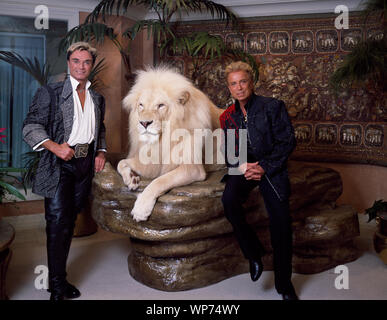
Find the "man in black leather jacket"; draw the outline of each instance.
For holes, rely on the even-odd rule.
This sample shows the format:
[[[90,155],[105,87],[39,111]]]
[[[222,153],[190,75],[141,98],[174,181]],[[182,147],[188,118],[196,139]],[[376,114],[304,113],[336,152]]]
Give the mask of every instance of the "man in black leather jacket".
[[[296,144],[293,127],[290,121],[284,102],[276,99],[259,96],[254,94],[253,76],[251,67],[245,63],[240,61],[232,63],[226,67],[225,73],[228,87],[231,94],[235,100],[235,104],[228,107],[220,117],[220,123],[223,130],[225,139],[224,143],[226,163],[229,168],[229,173],[224,180],[226,184],[222,199],[225,215],[233,226],[234,232],[245,258],[249,260],[251,279],[256,282],[263,272],[263,266],[261,258],[265,253],[264,249],[252,227],[246,222],[244,209],[242,205],[247,199],[249,192],[258,185],[263,198],[270,222],[271,242],[273,249],[273,261],[275,277],[275,288],[282,298],[288,300],[294,300],[298,299],[291,281],[292,267],[292,236],[291,219],[289,211],[289,204],[290,186],[287,168],[287,161]],[[230,146],[229,142],[230,133],[235,135],[235,153],[240,156],[243,152],[247,155],[247,159],[233,163],[229,161],[227,145]],[[245,128],[246,143],[240,143],[239,138]]]
[[[91,88],[91,84],[88,79],[96,58],[96,50],[87,43],[83,42],[78,42],[71,45],[67,52],[67,59],[70,75],[64,82],[44,86],[38,90],[34,97],[23,125],[23,137],[33,150],[41,152],[40,160],[34,178],[32,191],[44,197],[47,241],[47,261],[49,273],[49,289],[51,293],[50,300],[61,300],[78,298],[81,294],[77,288],[67,281],[67,262],[73,235],[77,214],[85,207],[91,188],[91,184],[94,173],[102,171],[104,167],[106,147],[104,119],[105,107],[105,99]]]

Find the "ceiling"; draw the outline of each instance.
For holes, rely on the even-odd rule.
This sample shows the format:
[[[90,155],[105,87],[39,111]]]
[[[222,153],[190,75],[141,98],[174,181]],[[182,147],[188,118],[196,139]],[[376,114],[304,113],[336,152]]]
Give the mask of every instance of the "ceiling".
[[[335,13],[336,6],[340,5],[344,5],[348,7],[349,13],[352,11],[356,11],[360,9],[361,0],[297,0],[293,1],[285,0],[214,0],[214,1],[227,7],[233,11],[238,17],[243,18],[267,16],[290,15],[301,14],[324,13]],[[181,19],[186,20],[200,20],[211,19],[211,15],[199,14],[191,14],[188,16],[182,16]],[[144,12],[146,18],[152,18],[153,14],[148,12]],[[131,16],[131,18],[140,18],[137,16],[137,17]],[[138,12],[137,15],[141,13]]]
[[[223,5],[227,7],[240,18],[260,17],[321,13],[334,13],[335,9],[338,5],[346,5],[350,13],[359,10],[359,5],[362,0],[296,0],[292,1],[288,0],[212,0],[215,2]],[[32,15],[38,4],[47,5],[50,9],[50,17],[70,16],[74,14],[74,18],[71,24],[76,24],[74,13],[82,11],[91,12],[101,0],[0,0],[0,11],[6,14],[17,15]],[[140,6],[136,6],[129,10],[127,16],[134,20],[138,20],[156,18],[156,14]],[[188,16],[184,15],[174,17],[185,21],[194,20],[212,20],[211,15],[207,14],[192,13]]]

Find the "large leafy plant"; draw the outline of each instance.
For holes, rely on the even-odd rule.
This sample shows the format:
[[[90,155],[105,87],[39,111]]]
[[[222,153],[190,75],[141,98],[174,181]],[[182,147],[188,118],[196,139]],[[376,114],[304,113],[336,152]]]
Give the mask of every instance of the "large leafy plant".
[[[2,203],[4,198],[8,195],[12,195],[22,200],[25,200],[25,197],[18,190],[15,186],[23,186],[26,193],[25,185],[19,180],[21,179],[11,174],[14,173],[19,173],[23,171],[23,169],[14,168],[10,167],[0,167],[0,203]],[[7,136],[3,135],[0,135],[0,141],[5,144],[5,140],[2,140]],[[0,158],[0,163],[4,163],[7,161]],[[6,130],[4,128],[0,128],[0,133]],[[0,155],[7,153],[4,151],[0,151]]]
[[[387,8],[387,0],[369,0],[364,3],[364,7],[362,14],[365,26],[372,19],[380,20],[383,25],[384,33],[382,37],[377,39],[370,37],[357,43],[348,55],[346,55],[343,61],[331,76],[330,83],[335,92],[349,88],[363,83],[368,80],[372,81],[375,85],[386,86],[386,75],[387,39],[386,34],[385,19]]]
[[[223,51],[223,41],[215,40],[210,35],[198,34],[193,34],[189,37],[183,39],[179,39],[176,32],[178,21],[172,18],[178,14],[189,14],[195,12],[209,12],[213,18],[217,18],[227,23],[235,23],[237,19],[233,13],[224,6],[213,1],[202,0],[102,0],[87,17],[84,23],[70,30],[62,41],[60,46],[61,50],[69,46],[72,42],[79,41],[91,41],[95,40],[98,43],[102,43],[106,37],[112,41],[119,51],[126,67],[126,76],[127,80],[132,79],[132,75],[129,56],[130,48],[130,42],[135,39],[139,32],[146,30],[149,37],[153,36],[158,47],[160,55],[164,55],[168,46],[172,43],[186,44],[186,53],[191,54],[195,59],[200,50],[197,50],[198,40],[206,41],[211,48],[208,53],[212,54],[216,51],[218,57]],[[155,13],[158,18],[137,21],[134,25],[123,31],[122,36],[128,40],[128,44],[124,46],[122,41],[118,40],[118,34],[110,27],[106,23],[108,15],[125,15],[130,8],[136,5],[140,5],[144,7],[148,10]]]

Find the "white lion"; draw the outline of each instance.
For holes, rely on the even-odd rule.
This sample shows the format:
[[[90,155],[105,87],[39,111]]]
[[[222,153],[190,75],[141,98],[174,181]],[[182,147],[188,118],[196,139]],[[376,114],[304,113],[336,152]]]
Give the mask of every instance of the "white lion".
[[[213,130],[219,128],[219,117],[222,111],[214,105],[204,93],[194,87],[191,81],[180,74],[166,67],[157,67],[138,72],[135,83],[123,101],[123,105],[129,112],[129,131],[130,149],[127,158],[119,162],[117,169],[123,180],[130,190],[137,190],[141,176],[153,180],[138,196],[131,213],[135,221],[146,221],[151,213],[158,197],[175,187],[189,184],[196,181],[203,181],[206,177],[206,171],[202,162],[202,153],[195,150],[203,141],[194,137],[194,129],[208,129]]]

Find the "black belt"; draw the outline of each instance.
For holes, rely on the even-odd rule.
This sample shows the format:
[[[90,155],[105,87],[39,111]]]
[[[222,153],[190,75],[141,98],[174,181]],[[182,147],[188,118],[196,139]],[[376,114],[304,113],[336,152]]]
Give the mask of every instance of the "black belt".
[[[95,142],[90,143],[92,144],[86,144],[88,143],[82,144],[76,144],[75,146],[71,146],[72,150],[73,148],[75,152],[74,155],[75,158],[83,158],[87,157],[90,148],[91,150]]]

